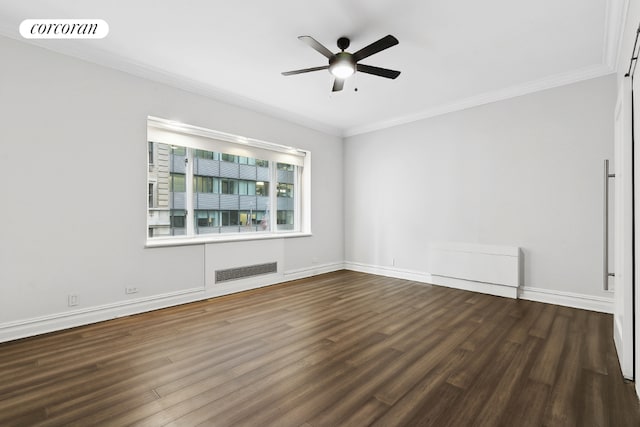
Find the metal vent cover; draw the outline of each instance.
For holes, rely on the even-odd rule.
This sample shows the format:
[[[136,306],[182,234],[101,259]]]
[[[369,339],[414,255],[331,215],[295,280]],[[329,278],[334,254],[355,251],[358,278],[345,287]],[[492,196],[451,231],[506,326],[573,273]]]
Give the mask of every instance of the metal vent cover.
[[[266,263],[220,270],[215,270],[215,283],[217,283],[234,280],[277,272],[277,262],[272,262],[270,263]]]

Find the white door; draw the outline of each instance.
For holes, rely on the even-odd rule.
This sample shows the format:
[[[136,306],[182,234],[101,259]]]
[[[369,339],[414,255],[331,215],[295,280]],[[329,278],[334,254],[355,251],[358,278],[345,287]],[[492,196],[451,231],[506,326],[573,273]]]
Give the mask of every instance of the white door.
[[[609,281],[609,285],[613,284],[614,296],[614,338],[622,372],[625,378],[634,379],[634,362],[633,267],[633,227],[632,150],[632,105],[631,78],[625,78],[619,90],[615,116],[615,143],[613,169],[615,176],[610,182],[614,187],[613,205],[610,209],[614,222],[613,242],[614,260],[610,266],[615,275]],[[639,109],[640,105],[635,106]]]
[[[640,209],[640,144],[637,143],[640,141],[640,80],[640,73],[635,73],[637,77],[632,80],[634,86],[633,90],[635,94],[633,97],[634,109],[633,116],[633,132],[632,151],[634,158],[633,168],[634,182],[633,187],[635,208],[632,220],[635,232],[635,254],[640,254],[640,224],[637,220]],[[632,292],[635,296],[633,311],[635,322],[633,334],[635,335],[635,352],[634,356],[635,362],[635,376],[640,375],[640,286],[637,285],[640,272],[640,256],[634,256],[633,276],[634,280],[632,284],[634,288]],[[640,398],[640,381],[636,380],[636,392]]]

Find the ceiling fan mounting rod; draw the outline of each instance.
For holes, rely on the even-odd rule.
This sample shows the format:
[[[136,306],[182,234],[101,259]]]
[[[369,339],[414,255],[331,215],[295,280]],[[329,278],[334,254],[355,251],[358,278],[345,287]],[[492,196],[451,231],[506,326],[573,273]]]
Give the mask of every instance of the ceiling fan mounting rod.
[[[340,37],[337,41],[337,44],[339,48],[343,51],[347,49],[348,48],[350,44],[350,40],[348,38],[344,37]]]

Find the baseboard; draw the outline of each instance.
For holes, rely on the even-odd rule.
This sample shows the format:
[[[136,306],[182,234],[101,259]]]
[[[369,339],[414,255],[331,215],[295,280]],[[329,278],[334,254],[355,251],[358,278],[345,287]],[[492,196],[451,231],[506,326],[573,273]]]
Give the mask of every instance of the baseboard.
[[[121,317],[159,309],[201,300],[206,298],[204,287],[185,290],[124,301],[98,306],[17,321],[8,322],[0,325],[0,342],[4,342],[94,323]]]
[[[333,263],[329,263],[320,265],[314,265],[310,267],[286,271],[284,273],[284,277],[287,281],[296,280],[341,270],[345,268],[345,264],[342,262],[337,262]]]
[[[613,298],[600,297],[596,296],[545,289],[528,287],[519,288],[519,297],[522,299],[539,302],[548,303],[586,310],[612,314],[614,307]]]
[[[466,290],[513,298],[517,298],[587,310],[613,314],[613,299],[609,298],[530,287],[518,288],[449,278],[411,270],[398,269],[394,267],[380,266],[348,261],[344,263],[344,269],[378,275],[403,279]]]
[[[0,324],[0,342],[4,342],[80,326],[169,307],[258,288],[344,269],[342,261],[293,270],[261,279],[257,278],[243,281],[239,280],[233,284],[220,287],[195,288],[113,303],[28,319]]]
[[[412,270],[402,269],[391,267],[373,265],[347,261],[344,264],[344,269],[371,274],[408,280],[426,283],[432,283],[432,278],[431,274]]]
[[[518,296],[518,288],[514,286],[502,285],[490,283],[467,280],[436,275],[432,275],[432,284],[458,289],[487,294],[491,295],[516,299]]]
[[[496,295],[514,297],[502,286],[434,276],[428,273],[410,270],[352,262],[335,262],[292,270],[259,282],[238,283],[234,288],[196,288],[124,301],[67,312],[0,324],[0,342],[8,341],[89,324],[206,299],[214,297],[294,280],[310,277],[343,269],[378,275]],[[519,289],[518,296],[523,299],[607,313],[613,313],[613,299],[574,293],[527,287]]]

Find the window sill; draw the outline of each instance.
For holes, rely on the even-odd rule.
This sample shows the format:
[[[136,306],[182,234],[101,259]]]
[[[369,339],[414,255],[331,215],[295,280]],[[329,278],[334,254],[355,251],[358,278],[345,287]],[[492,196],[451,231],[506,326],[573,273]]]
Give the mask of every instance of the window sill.
[[[157,238],[152,240],[147,240],[145,244],[145,248],[171,247],[178,246],[184,246],[234,242],[242,241],[263,240],[288,238],[309,237],[313,235],[309,232],[280,232],[282,233],[259,234],[246,234],[222,235],[211,236],[211,235],[192,237]]]

